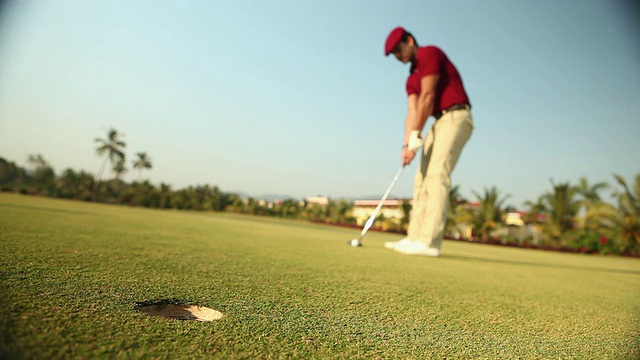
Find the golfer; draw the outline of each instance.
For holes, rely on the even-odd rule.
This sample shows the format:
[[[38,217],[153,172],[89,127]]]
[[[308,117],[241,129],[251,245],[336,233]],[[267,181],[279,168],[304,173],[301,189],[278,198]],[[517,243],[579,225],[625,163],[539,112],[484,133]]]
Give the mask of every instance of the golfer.
[[[401,26],[390,31],[385,44],[385,55],[393,54],[401,63],[411,63],[410,73],[406,82],[406,90],[408,97],[408,111],[405,122],[404,140],[402,150],[402,165],[409,165],[416,156],[422,161],[415,177],[413,203],[407,237],[399,241],[385,243],[385,247],[402,254],[436,257],[440,255],[448,206],[448,197],[451,185],[450,177],[463,148],[473,131],[473,123],[470,111],[471,106],[458,71],[442,50],[435,46],[419,46],[415,37]],[[424,141],[422,133],[429,116],[433,116],[435,121]]]

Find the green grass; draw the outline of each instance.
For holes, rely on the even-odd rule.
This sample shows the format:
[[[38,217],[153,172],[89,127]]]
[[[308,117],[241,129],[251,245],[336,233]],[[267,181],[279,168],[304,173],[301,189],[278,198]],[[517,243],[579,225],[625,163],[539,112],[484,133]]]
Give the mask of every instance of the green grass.
[[[384,249],[381,244],[399,236],[369,232],[362,248],[351,248],[345,243],[360,231],[294,221],[220,213],[159,211],[4,194],[0,194],[0,319],[0,358],[48,359],[53,358],[372,358],[519,358],[639,359],[640,353],[640,261],[636,259],[557,253],[445,241],[442,258],[405,257]],[[152,318],[136,311],[136,303],[164,299],[211,307],[225,313],[224,319],[209,323]]]

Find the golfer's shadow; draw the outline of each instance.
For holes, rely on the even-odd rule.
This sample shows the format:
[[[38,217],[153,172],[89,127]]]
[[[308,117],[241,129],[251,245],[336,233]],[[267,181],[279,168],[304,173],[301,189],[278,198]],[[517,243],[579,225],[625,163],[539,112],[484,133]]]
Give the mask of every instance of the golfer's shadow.
[[[573,266],[569,265],[557,264],[542,263],[523,261],[519,261],[499,259],[457,255],[446,255],[442,254],[440,258],[456,260],[474,261],[510,265],[524,266],[541,267],[562,269],[571,270],[577,270],[601,272],[631,274],[640,275],[640,271],[619,269],[592,267]]]

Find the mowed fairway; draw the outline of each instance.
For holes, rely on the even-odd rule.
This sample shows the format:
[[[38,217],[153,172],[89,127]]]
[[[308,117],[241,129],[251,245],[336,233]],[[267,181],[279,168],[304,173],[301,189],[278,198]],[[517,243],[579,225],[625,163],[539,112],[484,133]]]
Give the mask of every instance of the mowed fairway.
[[[382,242],[397,239],[397,235],[369,232],[361,249],[346,245],[360,230],[316,225],[305,222],[220,213],[160,211],[5,194],[0,194],[1,358],[35,359],[116,357],[127,358],[417,358],[538,358],[635,359],[640,358],[640,260],[636,259],[557,253],[445,241],[442,258],[405,257],[384,249]],[[136,311],[136,303],[164,299],[214,308],[224,313],[225,318],[212,322],[179,321],[148,316]]]

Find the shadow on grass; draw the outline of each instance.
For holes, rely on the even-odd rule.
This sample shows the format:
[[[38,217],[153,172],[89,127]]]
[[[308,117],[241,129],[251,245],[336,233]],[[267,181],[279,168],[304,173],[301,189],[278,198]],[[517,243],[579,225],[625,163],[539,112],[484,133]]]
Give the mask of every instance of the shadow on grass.
[[[629,270],[592,267],[574,266],[570,265],[542,263],[522,261],[498,259],[471,256],[451,255],[442,255],[441,258],[446,259],[459,260],[484,262],[509,265],[540,267],[572,270],[593,271],[597,272],[616,273],[640,275],[640,271]]]

